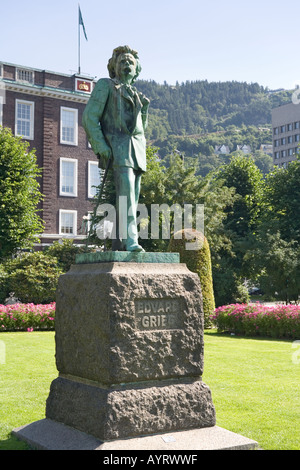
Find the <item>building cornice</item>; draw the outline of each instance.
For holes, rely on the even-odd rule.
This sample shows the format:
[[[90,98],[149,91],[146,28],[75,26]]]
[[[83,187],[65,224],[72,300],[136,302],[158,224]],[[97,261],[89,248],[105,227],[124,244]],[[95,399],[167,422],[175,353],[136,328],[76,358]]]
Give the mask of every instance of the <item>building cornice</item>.
[[[37,238],[46,239],[58,239],[56,240],[63,239],[71,239],[82,240],[86,240],[87,236],[85,235],[77,235],[71,234],[73,235],[59,234],[53,234],[43,233],[38,235],[37,234]]]
[[[28,94],[30,95],[53,98],[54,99],[65,100],[73,102],[86,104],[88,102],[90,95],[83,93],[72,91],[63,90],[56,88],[34,85],[25,84],[12,81],[5,79],[0,79],[0,83],[4,83],[5,87],[5,91],[10,91]]]

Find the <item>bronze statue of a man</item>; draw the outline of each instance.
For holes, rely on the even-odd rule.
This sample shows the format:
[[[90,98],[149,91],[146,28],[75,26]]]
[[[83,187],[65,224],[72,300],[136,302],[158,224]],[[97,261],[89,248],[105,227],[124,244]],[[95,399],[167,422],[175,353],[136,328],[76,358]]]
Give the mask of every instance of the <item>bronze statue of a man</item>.
[[[120,46],[115,49],[111,58],[108,63],[109,78],[103,78],[98,81],[84,111],[82,122],[93,150],[99,159],[99,167],[105,169],[109,166],[113,169],[116,190],[117,212],[117,240],[113,241],[113,250],[144,251],[138,243],[136,216],[142,174],[146,171],[146,142],[144,132],[147,125],[149,100],[132,85],[141,70],[138,53],[127,46]],[[120,211],[119,201],[124,201],[125,196],[127,203],[127,213]]]

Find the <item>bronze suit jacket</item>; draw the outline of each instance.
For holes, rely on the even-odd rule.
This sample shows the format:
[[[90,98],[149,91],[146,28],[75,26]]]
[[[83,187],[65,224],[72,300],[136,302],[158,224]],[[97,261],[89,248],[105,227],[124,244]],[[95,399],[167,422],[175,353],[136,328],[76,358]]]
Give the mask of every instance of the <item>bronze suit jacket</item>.
[[[110,146],[113,156],[113,167],[125,166],[144,171],[146,171],[146,143],[144,133],[147,123],[148,105],[143,104],[143,95],[137,91],[134,87],[128,87],[115,79],[103,78],[98,81],[87,104],[83,116],[82,122],[93,150],[95,154],[99,156],[99,164],[100,168],[106,168],[107,163],[101,156],[105,143]]]

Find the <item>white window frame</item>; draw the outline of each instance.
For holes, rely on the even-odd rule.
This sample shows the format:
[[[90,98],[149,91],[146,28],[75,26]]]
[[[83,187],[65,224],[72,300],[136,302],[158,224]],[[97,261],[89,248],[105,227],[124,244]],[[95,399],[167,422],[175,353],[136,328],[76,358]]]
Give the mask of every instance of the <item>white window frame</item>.
[[[70,145],[77,146],[78,144],[78,109],[75,108],[61,107],[60,118],[60,143],[66,145]],[[63,137],[63,123],[62,116],[64,111],[67,112],[73,113],[74,117],[74,140],[72,141],[64,140]]]
[[[35,75],[33,70],[22,68],[16,68],[16,73],[15,80],[20,83],[29,84],[34,84],[34,81]]]
[[[73,197],[77,197],[78,195],[78,161],[77,159],[65,158],[61,157],[63,158],[60,158],[60,175],[59,194],[60,196]],[[63,163],[66,162],[74,164],[74,185],[73,183],[74,190],[72,193],[70,192],[63,191]]]
[[[59,235],[72,237],[77,236],[77,211],[75,210],[70,210],[60,209],[59,212]],[[73,233],[68,233],[62,232],[62,215],[65,214],[69,214],[73,215]]]
[[[34,140],[34,111],[35,103],[31,101],[16,99],[15,106],[15,134],[16,136],[20,136],[27,140]],[[24,136],[24,135],[18,133],[18,104],[25,104],[29,106],[30,106],[30,132],[28,137],[28,135]]]
[[[91,166],[97,166],[100,174],[100,170],[99,167],[98,162],[92,161],[88,161],[88,198],[94,198],[95,196],[92,191],[93,190],[91,182]],[[100,175],[99,174],[100,178],[99,185],[101,181],[101,173]]]

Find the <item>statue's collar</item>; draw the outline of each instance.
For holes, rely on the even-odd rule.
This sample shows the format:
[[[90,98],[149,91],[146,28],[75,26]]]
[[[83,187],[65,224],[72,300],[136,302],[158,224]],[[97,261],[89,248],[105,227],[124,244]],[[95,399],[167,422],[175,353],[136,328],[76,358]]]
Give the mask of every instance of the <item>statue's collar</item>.
[[[114,82],[116,90],[120,90],[121,95],[126,99],[128,100],[134,105],[141,108],[142,106],[138,93],[136,88],[131,85],[129,85],[125,84],[116,78],[113,78],[112,81]]]
[[[122,82],[116,78],[114,78],[111,80],[115,83],[115,87],[118,89],[122,87],[123,87],[127,90],[133,92],[135,91],[135,87],[134,87],[131,85],[126,84]]]

